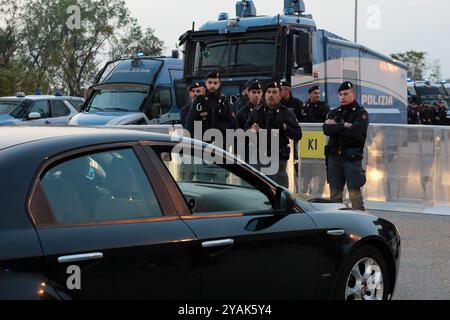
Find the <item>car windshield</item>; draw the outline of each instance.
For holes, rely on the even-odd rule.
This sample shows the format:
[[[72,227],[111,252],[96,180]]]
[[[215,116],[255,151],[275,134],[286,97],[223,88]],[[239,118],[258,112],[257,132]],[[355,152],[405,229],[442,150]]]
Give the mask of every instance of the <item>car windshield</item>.
[[[13,117],[20,119],[24,118],[28,115],[29,107],[31,106],[32,102],[31,100],[24,100],[9,114]]]
[[[20,102],[21,101],[0,101],[0,114],[10,114],[17,106]]]
[[[99,112],[113,112],[117,111],[122,112],[138,112],[144,100],[147,95],[147,91],[135,90],[100,90],[95,92],[93,97],[89,104],[88,108],[88,112],[92,113]]]
[[[225,70],[232,73],[245,71],[249,72],[254,71],[272,71],[275,65],[276,53],[275,37],[264,37],[241,39],[220,39],[197,41],[195,47],[194,74],[202,74],[214,69]]]

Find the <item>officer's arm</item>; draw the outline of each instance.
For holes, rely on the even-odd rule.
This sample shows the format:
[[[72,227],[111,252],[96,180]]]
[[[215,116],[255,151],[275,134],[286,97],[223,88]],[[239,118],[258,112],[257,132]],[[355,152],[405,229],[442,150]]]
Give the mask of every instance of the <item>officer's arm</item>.
[[[295,114],[298,122],[303,122],[304,119],[303,118],[304,102],[298,99],[297,107],[295,109]]]
[[[344,129],[340,134],[340,136],[345,137],[351,138],[360,139],[367,133],[367,131],[369,124],[369,116],[366,110],[361,110],[355,120],[351,127],[347,128]]]
[[[325,124],[324,122],[323,127],[323,131],[326,136],[334,136],[338,134],[346,128],[341,124],[340,123],[336,124]],[[326,120],[334,120],[335,114],[334,110],[327,114]]]
[[[301,128],[299,124],[295,119],[295,115],[291,110],[287,110],[286,116],[287,115],[284,120],[284,124],[286,124],[285,132],[288,138],[297,141],[301,140],[302,136],[302,132]]]
[[[227,112],[226,111],[227,122],[228,124],[226,129],[234,129],[234,130],[238,128],[237,120],[235,116],[233,115],[231,106],[227,100],[226,99],[225,105],[225,109]]]
[[[246,131],[250,129],[256,121],[256,113],[257,109],[255,107],[251,113],[246,122],[244,127],[244,131]]]
[[[325,121],[322,119],[326,119],[326,118],[330,111],[330,108],[328,104],[327,103],[323,103],[321,107],[320,114],[320,119],[316,119],[318,120],[317,122],[319,123]]]
[[[186,130],[190,132],[192,138],[193,136],[194,138],[194,122],[201,119],[198,111],[197,110],[196,105],[199,103],[201,103],[201,101],[200,97],[197,97],[194,101],[192,105],[189,110],[186,120]]]

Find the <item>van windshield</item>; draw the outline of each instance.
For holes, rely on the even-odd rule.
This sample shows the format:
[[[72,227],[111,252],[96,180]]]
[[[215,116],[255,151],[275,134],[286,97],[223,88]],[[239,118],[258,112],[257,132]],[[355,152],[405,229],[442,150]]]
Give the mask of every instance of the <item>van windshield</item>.
[[[147,91],[139,90],[132,90],[102,89],[95,92],[88,106],[87,111],[91,113],[100,112],[139,112],[144,101],[148,93]]]

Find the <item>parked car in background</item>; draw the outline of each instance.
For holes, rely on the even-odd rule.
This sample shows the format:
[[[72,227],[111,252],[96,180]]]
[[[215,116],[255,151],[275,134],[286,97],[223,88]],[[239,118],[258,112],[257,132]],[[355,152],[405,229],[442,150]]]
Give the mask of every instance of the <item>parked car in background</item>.
[[[75,116],[79,111],[85,99],[79,97],[40,95],[33,95],[27,96],[23,94],[18,94],[14,97],[0,97],[0,125],[37,125],[60,124],[67,124],[71,118]]]

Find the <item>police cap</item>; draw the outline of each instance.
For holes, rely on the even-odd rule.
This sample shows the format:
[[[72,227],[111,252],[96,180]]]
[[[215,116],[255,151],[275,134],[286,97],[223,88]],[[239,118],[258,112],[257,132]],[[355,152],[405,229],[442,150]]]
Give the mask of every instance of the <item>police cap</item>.
[[[287,81],[282,81],[280,85],[284,87],[289,87],[290,88],[291,87],[291,83]]]
[[[314,86],[312,86],[308,91],[309,95],[310,94],[315,91],[318,90],[320,90],[320,87],[316,85]]]
[[[338,92],[339,92],[347,90],[354,88],[354,86],[351,82],[347,81],[343,83],[342,83],[340,87],[339,88]]]
[[[192,91],[194,89],[201,88],[203,85],[197,82],[193,83],[189,88],[189,91]]]
[[[251,79],[246,82],[243,87],[243,89],[247,89],[247,91],[250,85],[251,85],[256,81],[258,80],[254,78],[255,79]]]
[[[261,82],[259,80],[255,80],[250,84],[249,84],[247,88],[249,91],[254,90],[262,90],[263,88]]]
[[[277,81],[272,81],[268,83],[265,88],[264,91],[265,93],[268,89],[275,88],[280,88],[280,83]]]
[[[206,79],[220,79],[220,75],[218,71],[211,71],[213,72],[209,72],[206,77]]]

